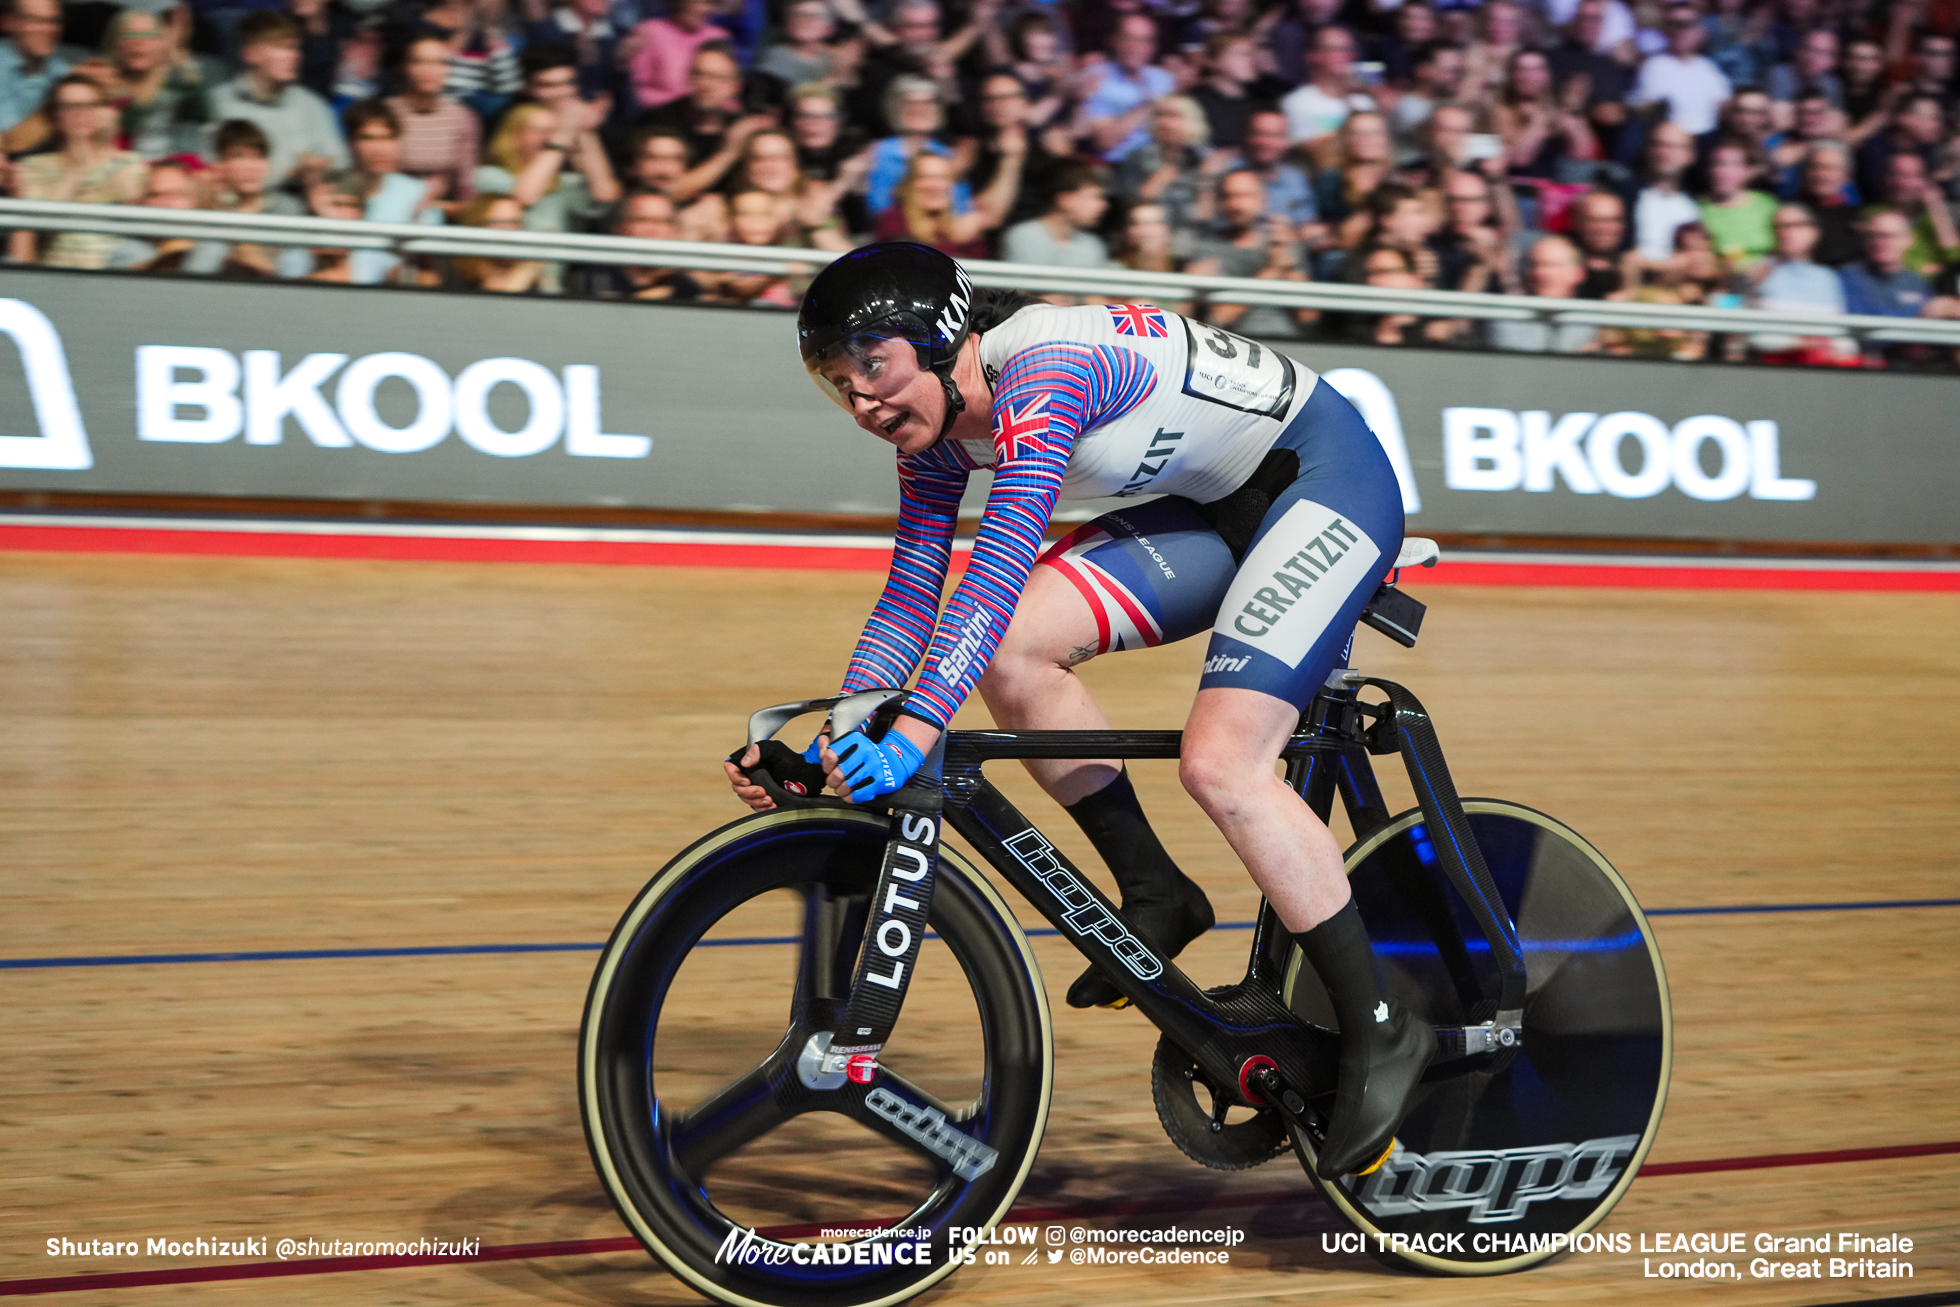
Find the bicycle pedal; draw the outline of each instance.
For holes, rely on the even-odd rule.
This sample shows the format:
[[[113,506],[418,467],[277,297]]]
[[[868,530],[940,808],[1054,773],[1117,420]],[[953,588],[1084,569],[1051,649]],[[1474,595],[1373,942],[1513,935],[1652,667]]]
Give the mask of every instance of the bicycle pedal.
[[[1369,1165],[1349,1173],[1358,1177],[1370,1175],[1382,1167],[1397,1147],[1398,1140],[1392,1137],[1387,1146],[1380,1155]]]
[[[1131,1006],[1131,999],[1127,996],[1121,996],[1116,999],[1096,1006],[1106,1010],[1118,1010]]]

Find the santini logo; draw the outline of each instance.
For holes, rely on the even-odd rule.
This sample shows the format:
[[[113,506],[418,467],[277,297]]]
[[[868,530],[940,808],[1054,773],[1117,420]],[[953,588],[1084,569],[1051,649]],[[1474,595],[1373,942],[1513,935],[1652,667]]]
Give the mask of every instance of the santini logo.
[[[1672,427],[1645,412],[1566,413],[1554,421],[1551,412],[1458,407],[1443,409],[1445,483],[1455,490],[1550,492],[1559,478],[1573,493],[1635,499],[1655,496],[1672,484],[1690,498],[1710,502],[1734,499],[1746,493],[1757,500],[1804,501],[1816,497],[1815,481],[1781,476],[1778,425],[1772,420],[1754,420],[1743,424],[1718,415],[1690,416]],[[1636,445],[1636,464],[1631,471],[1621,458],[1628,440]]]

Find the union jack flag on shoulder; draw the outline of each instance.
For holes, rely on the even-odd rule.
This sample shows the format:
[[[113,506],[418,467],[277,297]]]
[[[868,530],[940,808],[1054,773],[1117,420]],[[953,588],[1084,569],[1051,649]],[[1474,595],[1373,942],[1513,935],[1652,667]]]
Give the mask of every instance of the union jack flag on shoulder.
[[[1169,335],[1162,311],[1139,305],[1110,305],[1109,309],[1118,334],[1156,338],[1164,338]]]

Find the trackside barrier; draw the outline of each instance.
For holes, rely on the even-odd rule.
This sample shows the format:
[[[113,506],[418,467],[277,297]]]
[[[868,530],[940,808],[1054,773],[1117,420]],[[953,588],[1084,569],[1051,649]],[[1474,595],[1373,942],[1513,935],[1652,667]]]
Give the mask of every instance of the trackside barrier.
[[[966,265],[979,286],[1162,302],[1221,303],[1352,312],[1662,330],[1768,333],[1854,338],[1875,343],[1930,343],[1960,346],[1960,322],[1867,316],[1826,317],[1700,307],[1567,300],[1451,291],[1403,291],[1356,285],[1063,268],[974,260]],[[0,199],[0,228],[91,232],[146,238],[180,238],[389,251],[402,256],[473,256],[776,274],[808,273],[837,257],[824,251],[557,233],[543,233],[120,206]]]
[[[0,489],[886,514],[897,507],[891,455],[819,397],[797,364],[789,315],[732,309],[0,268],[0,377]],[[1932,376],[1268,342],[1316,371],[1361,410],[1397,468],[1412,531],[1946,545],[1960,537],[1960,426],[1952,419],[1960,381]]]

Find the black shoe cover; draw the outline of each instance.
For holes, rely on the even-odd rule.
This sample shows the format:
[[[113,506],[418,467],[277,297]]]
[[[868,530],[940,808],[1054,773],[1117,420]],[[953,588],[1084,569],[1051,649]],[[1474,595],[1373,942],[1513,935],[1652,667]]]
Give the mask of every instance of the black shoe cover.
[[[1381,1016],[1371,1028],[1357,1033],[1343,1029],[1339,1081],[1325,1141],[1318,1151],[1316,1171],[1321,1178],[1333,1180],[1372,1165],[1388,1149],[1411,1104],[1422,1077],[1435,1052],[1435,1034],[1428,1025],[1385,999],[1377,1011]]]

